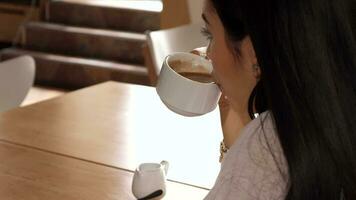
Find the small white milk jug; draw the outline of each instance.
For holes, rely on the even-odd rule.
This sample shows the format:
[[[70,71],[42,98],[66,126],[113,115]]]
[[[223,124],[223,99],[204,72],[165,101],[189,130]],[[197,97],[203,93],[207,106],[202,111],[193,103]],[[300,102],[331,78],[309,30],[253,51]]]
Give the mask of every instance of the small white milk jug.
[[[138,199],[142,200],[155,199],[160,199],[164,197],[166,193],[166,177],[168,170],[169,164],[167,161],[163,161],[160,163],[144,163],[139,166],[135,171],[132,184],[132,192],[134,196]]]

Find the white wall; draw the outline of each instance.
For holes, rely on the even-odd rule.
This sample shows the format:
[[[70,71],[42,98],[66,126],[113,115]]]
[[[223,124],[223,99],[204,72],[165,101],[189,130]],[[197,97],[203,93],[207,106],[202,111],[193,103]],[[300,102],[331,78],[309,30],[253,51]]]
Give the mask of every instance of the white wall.
[[[201,16],[202,12],[202,11],[204,0],[187,0],[190,15],[191,23],[195,23],[202,22]]]

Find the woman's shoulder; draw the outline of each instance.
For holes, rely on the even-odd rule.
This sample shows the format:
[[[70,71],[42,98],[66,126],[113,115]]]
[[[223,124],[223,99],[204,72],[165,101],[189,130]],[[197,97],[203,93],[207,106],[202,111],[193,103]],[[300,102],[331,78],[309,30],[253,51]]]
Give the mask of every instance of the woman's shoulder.
[[[242,158],[247,159],[251,161],[255,161],[254,165],[255,164],[261,164],[266,165],[266,167],[277,164],[283,164],[281,163],[275,163],[274,159],[280,160],[281,159],[284,158],[282,149],[279,140],[272,113],[268,111],[266,111],[253,120],[243,129],[241,133],[241,137],[236,141],[230,149],[227,158],[232,160],[236,160],[236,158]],[[238,154],[241,156],[236,157],[234,156]],[[273,157],[273,160],[269,159]]]
[[[253,199],[257,199],[268,196],[272,199],[283,199],[287,182],[287,166],[278,137],[272,114],[269,112],[265,112],[260,115],[249,123],[243,130],[240,137],[230,149],[222,164],[221,174],[221,178],[230,181],[230,192],[233,194],[243,194],[247,195]],[[262,199],[270,199],[268,198],[261,198]]]
[[[279,140],[273,117],[272,112],[266,111],[253,120],[243,129],[241,133],[241,137],[236,141],[230,149],[230,154],[236,154],[247,153],[249,159],[260,160],[260,155],[266,156],[279,157],[284,158],[282,149]]]

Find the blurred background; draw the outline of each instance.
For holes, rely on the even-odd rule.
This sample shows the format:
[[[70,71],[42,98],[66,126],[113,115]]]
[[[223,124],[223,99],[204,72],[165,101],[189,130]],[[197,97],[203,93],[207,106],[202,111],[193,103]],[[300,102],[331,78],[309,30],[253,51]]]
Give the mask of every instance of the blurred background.
[[[31,55],[35,60],[36,64],[35,83],[23,105],[27,105],[42,100],[57,96],[72,90],[78,89],[106,81],[112,80],[143,85],[151,85],[155,84],[150,79],[148,66],[150,61],[146,61],[143,49],[147,42],[147,37],[150,32],[168,29],[194,23],[199,23],[203,0],[145,0],[0,0],[0,62],[23,55]],[[148,49],[146,58],[152,57]]]
[[[35,59],[36,65],[35,84],[23,105],[62,94],[66,92],[110,80],[136,84],[154,86],[159,69],[159,65],[163,57],[171,51],[186,50],[197,45],[204,45],[205,41],[199,37],[199,28],[202,22],[200,18],[203,0],[52,0],[0,0],[0,62],[5,60],[23,55],[30,55]],[[354,30],[356,26],[356,0],[351,0],[350,15]],[[176,27],[188,26],[193,24],[199,24],[195,27],[182,30]],[[180,44],[185,43],[190,45]]]

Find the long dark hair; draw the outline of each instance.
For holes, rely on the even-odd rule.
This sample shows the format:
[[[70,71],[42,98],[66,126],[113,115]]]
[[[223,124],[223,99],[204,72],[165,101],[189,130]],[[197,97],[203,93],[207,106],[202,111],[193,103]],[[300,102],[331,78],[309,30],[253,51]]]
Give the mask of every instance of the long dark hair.
[[[348,2],[343,0],[212,0],[210,2],[224,25],[228,40],[232,43],[237,43],[247,36],[251,38],[261,70],[262,76],[251,97],[258,111],[262,112],[267,109],[271,111],[274,120],[281,145],[288,164],[288,191],[286,199],[291,200],[305,200],[328,199],[332,200],[349,199],[356,199],[356,56],[355,41],[352,34],[348,11]]]

